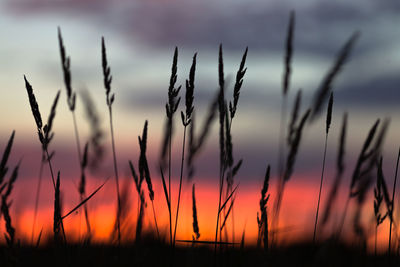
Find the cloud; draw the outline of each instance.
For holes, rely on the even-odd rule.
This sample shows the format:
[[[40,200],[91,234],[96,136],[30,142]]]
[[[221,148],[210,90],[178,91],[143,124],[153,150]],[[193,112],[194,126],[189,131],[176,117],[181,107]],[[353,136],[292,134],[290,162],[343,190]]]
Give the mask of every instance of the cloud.
[[[394,108],[398,107],[399,103],[400,95],[400,76],[384,76],[371,80],[361,81],[357,83],[344,85],[342,89],[337,91],[336,98],[338,103],[348,106],[355,107],[364,107],[368,106],[370,108],[374,107],[379,108],[385,107],[386,108]]]
[[[92,16],[89,18],[81,17],[81,19],[95,20],[97,24],[107,27],[139,42],[156,47],[169,47],[177,45],[183,47],[214,47],[222,41],[227,49],[242,49],[248,45],[252,50],[269,51],[281,51],[284,44],[289,13],[293,9],[297,14],[297,21],[295,38],[296,50],[300,51],[325,54],[334,52],[354,30],[372,29],[375,33],[385,29],[373,27],[380,20],[391,21],[395,23],[399,21],[395,11],[400,9],[399,4],[395,1],[387,1],[378,4],[373,1],[356,0],[351,2],[345,1],[305,1],[290,3],[290,1],[270,1],[266,2],[254,1],[241,2],[189,1],[185,0],[165,1],[135,1],[131,2],[115,1],[111,4],[109,1],[77,0],[65,0],[59,1],[37,0],[35,1],[12,1],[9,5],[15,10],[24,10],[29,14],[57,13],[70,15],[71,12],[85,13]],[[371,49],[375,48],[378,41],[371,38],[367,48]]]

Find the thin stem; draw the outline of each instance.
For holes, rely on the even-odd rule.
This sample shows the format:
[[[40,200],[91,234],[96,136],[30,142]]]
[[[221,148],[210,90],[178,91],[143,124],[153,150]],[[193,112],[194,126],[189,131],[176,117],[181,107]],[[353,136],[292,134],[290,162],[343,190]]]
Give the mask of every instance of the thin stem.
[[[235,225],[234,221],[235,223],[234,216],[234,204],[232,207],[231,214],[232,230],[232,241],[234,247],[235,245]],[[229,125],[229,132],[231,133],[232,124],[233,118],[231,118]],[[230,170],[228,171],[232,174],[232,169],[230,165]],[[230,191],[232,190],[232,187],[230,187]],[[232,175],[232,180],[233,180],[233,176]],[[228,192],[230,193],[232,192]]]
[[[76,142],[78,154],[79,160],[79,164],[81,167],[82,160],[81,147],[80,142],[78,129],[77,124],[76,118],[75,111],[70,112],[72,113],[74,128]]]
[[[341,220],[339,226],[337,233],[337,235],[336,239],[339,239],[343,228],[348,209],[350,200],[350,193],[349,195],[346,202],[344,211],[343,212]]]
[[[42,153],[42,157],[40,165],[38,180],[37,191],[36,189],[35,205],[33,221],[32,231],[31,238],[31,242],[33,246],[34,233],[36,225],[36,221],[38,209],[39,200],[41,187],[42,178],[43,168],[45,164],[45,156],[43,151]]]
[[[175,246],[176,234],[178,221],[178,217],[180,205],[180,201],[182,184],[183,177],[184,161],[185,152],[186,134],[186,126],[185,124],[184,129],[183,139],[182,150],[181,166],[180,171],[180,179],[178,195],[177,209],[176,216],[174,231],[173,245]]]
[[[79,160],[79,164],[81,172],[81,176],[83,174],[82,161],[82,155],[80,142],[79,133],[77,125],[76,115],[75,114],[75,110],[73,110],[71,111],[73,120],[75,137],[77,148],[78,156]],[[85,203],[84,206],[84,211],[86,224],[87,230],[88,235],[90,236],[91,230],[89,218],[88,214],[87,203]],[[82,194],[80,194],[80,200],[83,201],[86,197],[85,192]]]
[[[279,128],[279,140],[278,159],[278,163],[279,177],[283,177],[284,166],[285,162],[284,157],[285,150],[284,141],[286,120],[286,116],[287,108],[286,109],[287,103],[287,99],[286,95],[284,95],[281,107],[280,130]]]
[[[53,184],[54,191],[55,189],[56,191],[56,186],[54,176],[53,167],[52,169],[51,159],[47,149],[46,147],[45,152],[47,157],[47,161],[49,166],[50,171]],[[62,218],[60,218],[60,222],[64,239],[65,245],[67,242],[66,236],[65,232]]]
[[[56,189],[56,185],[54,177],[54,174],[52,166],[51,161],[47,148],[46,147],[45,151],[47,158],[47,160],[50,171],[53,184],[54,191]]]
[[[154,201],[152,200],[151,199],[152,207],[153,214],[155,225],[155,226],[157,233],[158,239],[160,240],[159,228],[158,227],[156,216],[154,205]]]
[[[171,164],[172,152],[171,154],[172,146],[172,121],[169,130],[170,131],[169,138],[168,157],[168,173],[169,171],[168,180],[168,196],[170,205],[172,205],[171,200]],[[171,209],[169,213],[170,239],[170,244],[172,247],[173,242],[172,235],[172,220]]]
[[[324,155],[323,158],[322,170],[320,184],[319,191],[318,202],[316,212],[315,223],[314,227],[313,242],[315,245],[316,238],[316,234],[318,221],[319,209],[321,196],[322,190],[324,173],[326,156],[327,146],[328,132],[325,137]]]
[[[285,185],[285,181],[281,177],[278,182],[277,189],[277,197],[274,204],[274,209],[273,211],[274,215],[271,224],[271,231],[272,235],[271,240],[271,246],[275,246],[275,240],[277,237],[279,225],[279,221],[280,209],[284,193]]]
[[[220,173],[219,190],[219,199],[218,206],[217,221],[216,226],[215,243],[215,253],[216,255],[217,248],[218,234],[218,230],[220,215],[221,204],[223,188],[224,180],[224,168],[222,165],[220,168]]]
[[[277,229],[279,224],[279,217],[280,209],[282,198],[281,194],[283,194],[284,186],[283,176],[285,160],[284,161],[285,148],[284,144],[285,128],[287,104],[287,98],[284,93],[281,104],[280,123],[279,132],[278,163],[278,174],[279,180],[277,184],[277,190],[278,194],[274,206],[274,213],[275,215],[272,221],[272,226]],[[273,232],[271,242],[273,246],[275,242],[275,235],[277,235],[277,232]]]
[[[390,216],[390,223],[389,240],[389,246],[388,248],[389,252],[389,256],[391,253],[391,243],[392,229],[393,219],[392,221],[393,216],[395,197],[396,186],[398,171],[399,162],[400,154],[400,147],[399,149],[396,166],[394,182],[393,188],[392,201],[392,216]]]
[[[111,139],[113,155],[114,168],[116,184],[117,198],[117,221],[118,241],[118,245],[120,245],[120,240],[121,236],[120,229],[120,211],[121,205],[119,187],[119,179],[117,166],[117,162],[115,148],[115,143],[113,126],[112,115],[112,109],[110,105],[109,108],[110,127],[111,135]]]
[[[87,203],[85,203],[83,207],[84,209],[85,219],[87,230],[88,237],[90,238],[91,234],[91,228],[88,214]],[[81,194],[80,197],[82,203],[86,198],[86,194]]]

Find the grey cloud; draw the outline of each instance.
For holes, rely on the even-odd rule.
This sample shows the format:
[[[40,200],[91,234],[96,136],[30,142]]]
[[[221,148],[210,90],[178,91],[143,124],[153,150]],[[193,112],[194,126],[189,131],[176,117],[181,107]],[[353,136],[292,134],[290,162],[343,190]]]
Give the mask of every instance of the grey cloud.
[[[306,4],[302,1],[291,4],[286,1],[268,1],[268,3],[257,1],[227,5],[225,1],[219,3],[212,1],[186,1],[180,0],[164,2],[156,1],[136,1],[130,2],[118,1],[111,4],[107,1],[92,1],[66,0],[60,1],[38,0],[33,3],[29,1],[7,2],[16,10],[27,10],[26,15],[34,16],[52,12],[58,14],[69,14],[74,11],[89,14],[88,21],[117,32],[128,41],[140,42],[154,49],[177,46],[187,50],[196,51],[200,48],[215,51],[218,44],[222,42],[226,50],[231,49],[243,51],[244,47],[249,46],[249,54],[258,56],[264,53],[283,53],[288,16],[291,9],[296,10],[297,18],[295,42],[294,62],[298,55],[310,55],[332,61],[336,53],[354,30],[361,30],[362,35],[354,50],[351,61],[371,53],[383,52],[391,44],[396,48],[397,37],[393,34],[400,20],[397,12],[400,8],[400,2],[393,0],[376,2],[372,0],[338,1],[316,1]],[[338,102],[352,106],[368,104],[391,106],[395,105],[395,99],[399,99],[398,79],[387,75],[388,69],[377,69],[372,63],[368,70],[381,73],[380,77],[364,84],[353,77],[339,87],[334,88],[337,92]],[[280,92],[279,88],[273,93],[267,93],[263,84],[252,83],[246,77],[240,105],[247,106],[278,105]],[[126,96],[123,100],[126,107],[135,102],[136,107],[149,108],[164,106],[166,93],[154,88],[144,88],[146,93]],[[196,90],[196,104],[206,106],[212,90]],[[195,82],[206,88],[217,88],[207,80],[200,80]],[[344,72],[357,71],[345,68]],[[320,81],[322,77],[316,77],[316,82]]]
[[[111,5],[106,1],[89,1],[67,0],[59,1],[37,0],[33,6],[29,0],[10,5],[15,9],[28,9],[30,13],[51,12],[57,13],[84,12],[92,15],[91,19],[96,23],[115,31],[119,31],[127,37],[156,48],[173,46],[177,45],[181,47],[214,47],[220,43],[224,43],[226,49],[242,49],[247,46],[254,50],[267,51],[273,53],[282,51],[284,43],[289,14],[292,9],[296,11],[298,22],[296,26],[295,41],[297,51],[325,54],[334,52],[353,31],[371,28],[377,19],[392,20],[394,24],[400,20],[394,11],[400,8],[396,1],[387,1],[377,4],[373,1],[354,1],[350,2],[336,1],[317,1],[313,4],[301,3],[290,4],[286,1],[261,2],[251,1],[244,3],[229,4],[225,2],[217,3],[213,1],[181,1],[155,2],[151,1],[117,2]],[[365,49],[371,49],[376,48],[379,41],[367,36],[365,42]]]
[[[376,78],[372,80],[346,81],[341,84],[334,85],[335,97],[335,104],[350,111],[367,107],[372,108],[396,108],[399,106],[400,92],[400,77],[394,75],[390,76],[385,75]],[[262,107],[269,107],[279,112],[281,96],[281,91],[278,89],[274,91],[266,91],[262,84],[244,84],[239,103],[240,109],[244,112],[247,110]],[[155,90],[146,90],[146,94],[140,94],[132,93],[124,98],[123,106],[132,107],[132,102],[135,108],[146,109],[158,109],[163,106],[166,100],[166,94]],[[213,95],[214,91],[210,90],[197,90],[195,97],[195,107],[206,108],[211,100]],[[312,98],[314,91],[306,91],[304,94],[304,105],[309,102]],[[226,95],[227,100],[232,99],[230,90]],[[291,95],[295,94],[294,87]],[[202,84],[201,80],[198,84]]]
[[[337,91],[336,97],[338,103],[355,108],[356,107],[383,108],[391,108],[399,107],[400,93],[400,76],[386,76],[380,77],[371,81],[354,83],[345,85],[344,87]]]

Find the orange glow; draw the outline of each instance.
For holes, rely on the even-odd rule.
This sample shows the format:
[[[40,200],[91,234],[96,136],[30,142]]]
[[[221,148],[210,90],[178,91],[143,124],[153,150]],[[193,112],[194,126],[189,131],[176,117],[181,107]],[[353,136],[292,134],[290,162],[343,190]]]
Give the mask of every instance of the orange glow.
[[[297,177],[288,183],[285,191],[279,225],[279,240],[281,244],[289,243],[306,238],[312,235],[315,206],[317,195],[317,185],[305,182],[296,182],[302,178]],[[234,206],[235,242],[240,242],[244,230],[246,244],[252,244],[256,242],[258,230],[257,221],[261,184],[261,180],[259,185],[254,184],[239,186]],[[106,243],[112,242],[112,237],[116,215],[115,186],[110,179],[106,185],[88,204],[93,242]],[[218,185],[204,182],[197,182],[196,187],[197,208],[200,231],[200,240],[214,240],[218,199]],[[125,243],[134,240],[138,207],[136,191],[130,179],[123,179],[121,188],[124,188],[127,195],[127,207],[128,211],[121,220],[122,237]],[[43,229],[42,241],[52,237],[53,205],[51,183],[44,183],[42,199],[36,224],[35,237],[36,241],[39,231]],[[177,232],[177,240],[191,240],[193,234],[192,229],[192,208],[191,185],[186,183],[183,188],[182,200]],[[23,242],[31,242],[33,215],[33,208],[28,205],[17,204],[15,209],[11,208],[13,223],[16,229],[17,237]],[[169,233],[169,217],[161,185],[158,178],[154,179],[155,197],[154,205],[161,235],[168,239]],[[64,225],[68,241],[75,242],[83,238],[86,231],[83,210],[79,210],[64,220]],[[64,214],[71,209],[79,201],[73,184],[65,183],[62,187],[64,200],[70,199],[64,203]],[[155,231],[151,203],[146,196],[147,206],[145,216],[144,231]],[[384,246],[388,235],[388,225],[384,224],[379,227],[379,241],[380,247]],[[271,213],[274,197],[275,184],[270,184],[271,198],[268,204],[269,222],[271,222]],[[176,196],[178,185],[173,183],[173,216],[176,211]],[[229,218],[226,223],[229,240],[232,241],[232,222]],[[16,187],[15,199],[24,194],[27,187]],[[87,186],[92,190],[97,187],[100,181],[93,181]],[[340,209],[345,199],[342,195],[338,204]],[[368,240],[372,246],[374,239],[372,234]],[[5,231],[3,221],[0,227],[1,232]],[[366,214],[371,211],[370,207],[366,207]],[[146,193],[148,187],[143,183]]]

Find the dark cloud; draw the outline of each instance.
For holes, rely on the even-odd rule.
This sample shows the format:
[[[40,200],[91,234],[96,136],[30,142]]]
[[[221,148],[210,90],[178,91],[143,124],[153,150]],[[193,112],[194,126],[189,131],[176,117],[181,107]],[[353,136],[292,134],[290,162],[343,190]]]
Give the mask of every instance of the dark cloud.
[[[354,108],[358,107],[381,108],[395,108],[399,106],[400,94],[400,76],[388,76],[384,77],[380,77],[373,80],[359,81],[361,82],[344,85],[342,89],[336,91],[336,101],[339,105],[343,105]]]
[[[356,30],[371,29],[379,19],[391,20],[394,24],[399,21],[396,10],[400,9],[398,2],[394,1],[387,1],[376,3],[372,1],[320,1],[290,4],[286,1],[261,2],[251,1],[240,3],[228,3],[224,1],[217,3],[213,1],[136,1],[130,2],[118,1],[111,3],[107,1],[93,1],[65,0],[59,1],[38,0],[34,1],[12,1],[10,5],[15,10],[25,10],[29,14],[48,13],[71,14],[71,12],[84,12],[93,16],[83,19],[92,20],[96,24],[114,31],[120,32],[123,36],[156,48],[172,47],[176,45],[183,47],[214,47],[220,43],[224,43],[226,49],[242,49],[247,45],[253,50],[268,51],[272,53],[283,50],[290,10],[295,10],[297,14],[297,21],[295,37],[295,47],[297,51],[323,54],[335,52],[342,43]],[[367,35],[363,43],[364,49],[377,49],[377,44],[383,40],[377,40]]]
[[[396,108],[399,106],[400,92],[400,77],[395,75],[385,75],[370,79],[364,79],[352,81],[345,81],[339,84],[334,84],[335,98],[335,104],[350,111],[367,107],[372,108]],[[264,86],[257,84],[248,85],[244,84],[239,103],[239,107],[244,112],[251,109],[262,107],[267,107],[278,111],[280,107],[281,93],[280,89],[274,90],[266,90]],[[153,110],[158,109],[165,104],[166,98],[166,92],[164,96],[159,90],[151,88],[144,94],[131,93],[124,98],[121,104],[128,108],[148,109]],[[206,108],[212,99],[214,91],[210,90],[197,90],[195,97],[195,107]],[[304,105],[308,103],[313,98],[314,91],[306,91],[304,94]],[[226,95],[228,101],[232,98],[230,90]],[[198,83],[204,85],[204,81]],[[293,88],[293,95],[295,94]]]

